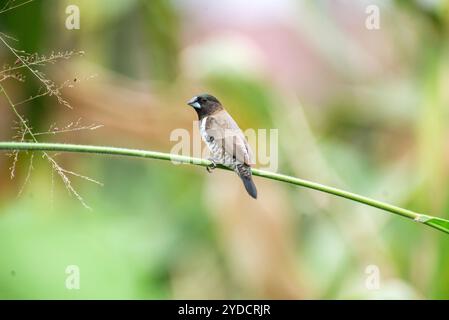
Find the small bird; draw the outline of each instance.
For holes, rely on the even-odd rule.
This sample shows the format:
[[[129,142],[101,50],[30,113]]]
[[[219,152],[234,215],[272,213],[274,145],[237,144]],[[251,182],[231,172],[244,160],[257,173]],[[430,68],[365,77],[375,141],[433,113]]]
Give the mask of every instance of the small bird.
[[[213,164],[206,169],[210,172],[219,164],[227,167],[235,171],[241,179],[249,195],[257,200],[257,190],[252,178],[251,166],[254,162],[252,152],[248,143],[244,135],[234,120],[214,96],[207,94],[201,94],[192,98],[187,104],[193,108],[198,113],[200,134],[203,140],[208,147],[211,153],[211,158],[209,159]]]

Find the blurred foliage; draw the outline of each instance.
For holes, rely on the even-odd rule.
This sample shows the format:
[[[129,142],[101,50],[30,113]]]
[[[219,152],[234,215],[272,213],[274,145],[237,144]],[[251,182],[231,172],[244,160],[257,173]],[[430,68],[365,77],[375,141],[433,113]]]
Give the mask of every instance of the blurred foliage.
[[[66,1],[38,0],[0,15],[0,31],[17,38],[14,48],[44,54],[61,50],[84,50],[85,56],[42,68],[55,80],[80,79],[75,87],[62,92],[71,100],[75,110],[65,109],[49,96],[20,107],[35,128],[48,128],[53,122],[68,123],[80,117],[87,122],[105,124],[105,129],[51,137],[47,140],[170,150],[173,145],[168,133],[179,127],[191,130],[195,116],[184,102],[199,92],[209,92],[219,97],[242,128],[279,128],[279,171],[347,189],[424,213],[449,218],[448,165],[449,1],[371,1],[381,8],[381,30],[366,30],[365,0],[353,5],[346,1],[265,1],[260,4],[231,1],[227,5],[205,1],[84,0]],[[73,184],[94,211],[89,213],[69,193],[44,161],[35,156],[34,170],[22,196],[16,197],[26,177],[29,155],[21,154],[17,178],[9,180],[10,158],[1,157],[0,168],[0,299],[53,298],[69,299],[96,298],[154,299],[173,298],[400,298],[447,298],[449,294],[449,240],[446,235],[375,210],[306,190],[255,179],[261,196],[256,203],[246,198],[237,179],[225,173],[206,174],[204,170],[158,162],[71,155],[58,156],[64,167],[104,182],[104,188],[73,177]],[[41,85],[29,74],[25,83],[7,82],[7,87],[16,100],[36,94]],[[0,128],[1,140],[10,140],[14,134],[12,117],[5,100],[0,96],[0,118],[9,121]],[[81,30],[65,30],[65,7],[69,4],[81,7]],[[80,290],[68,290],[65,285],[67,265],[80,266]],[[375,291],[366,288],[367,265],[379,266],[381,286]],[[0,45],[0,63],[15,63],[11,54]]]

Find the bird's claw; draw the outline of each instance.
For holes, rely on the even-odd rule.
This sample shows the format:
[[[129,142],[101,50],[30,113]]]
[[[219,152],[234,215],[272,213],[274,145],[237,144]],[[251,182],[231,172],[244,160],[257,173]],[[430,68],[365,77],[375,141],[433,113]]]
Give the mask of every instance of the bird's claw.
[[[207,166],[206,167],[206,171],[207,169],[208,173],[212,173],[212,172],[215,168],[216,170],[217,164],[213,159],[207,159],[212,163],[210,164]]]

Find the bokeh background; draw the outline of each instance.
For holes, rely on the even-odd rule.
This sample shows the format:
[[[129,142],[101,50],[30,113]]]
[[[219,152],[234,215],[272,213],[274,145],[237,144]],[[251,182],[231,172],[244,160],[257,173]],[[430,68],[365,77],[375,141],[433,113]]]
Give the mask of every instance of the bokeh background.
[[[73,81],[73,86],[62,91],[74,109],[61,106],[54,97],[44,97],[18,107],[36,131],[46,131],[52,123],[62,126],[81,118],[84,124],[104,124],[101,129],[46,136],[40,140],[150,149],[169,152],[173,146],[169,133],[178,127],[192,131],[196,114],[184,103],[198,92],[209,92],[219,97],[242,128],[279,129],[279,171],[366,195],[414,210],[448,218],[449,132],[449,2],[444,0],[362,1],[282,1],[130,0],[37,0],[0,15],[0,31],[20,41],[8,40],[16,49],[48,55],[53,51],[82,50],[86,54],[39,68],[58,83]],[[255,177],[260,196],[256,202],[246,195],[237,177],[225,171],[208,174],[203,168],[160,161],[73,154],[55,155],[62,167],[104,182],[102,187],[72,176],[72,185],[94,210],[88,211],[66,189],[45,160],[36,153],[30,178],[20,193],[28,172],[30,155],[21,152],[15,179],[10,180],[11,157],[0,156],[0,298],[119,299],[216,299],[220,298],[349,299],[444,299],[449,297],[449,237],[441,232],[343,199]],[[2,82],[15,102],[37,93],[41,85],[31,74],[22,83],[11,79]],[[9,141],[15,134],[15,118],[4,97],[0,95],[0,140]],[[66,8],[69,3],[80,6],[81,29],[66,30]],[[365,27],[367,5],[374,5],[380,8],[380,30],[370,30]],[[74,264],[80,268],[80,290],[66,289],[66,267]],[[373,268],[380,271],[380,286],[375,291],[365,285]],[[16,58],[0,43],[0,64],[14,64]]]

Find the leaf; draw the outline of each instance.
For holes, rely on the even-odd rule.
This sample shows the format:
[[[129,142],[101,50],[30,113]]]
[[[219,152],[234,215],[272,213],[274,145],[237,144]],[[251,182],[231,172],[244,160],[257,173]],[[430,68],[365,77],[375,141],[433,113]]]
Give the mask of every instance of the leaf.
[[[449,234],[449,220],[444,219],[435,217],[430,217],[430,219],[423,223],[444,232]]]

